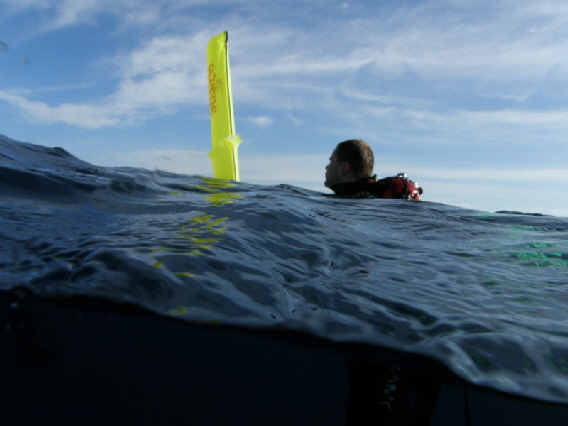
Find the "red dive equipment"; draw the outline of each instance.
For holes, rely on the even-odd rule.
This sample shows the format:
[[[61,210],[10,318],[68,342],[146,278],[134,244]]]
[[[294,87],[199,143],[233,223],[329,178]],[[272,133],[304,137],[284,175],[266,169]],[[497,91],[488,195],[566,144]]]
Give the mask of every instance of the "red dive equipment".
[[[388,177],[376,180],[376,174],[372,179],[376,181],[372,183],[380,188],[378,192],[379,198],[396,199],[420,200],[420,196],[423,192],[422,188],[418,186],[415,182],[408,178],[405,173],[399,173],[393,177]]]

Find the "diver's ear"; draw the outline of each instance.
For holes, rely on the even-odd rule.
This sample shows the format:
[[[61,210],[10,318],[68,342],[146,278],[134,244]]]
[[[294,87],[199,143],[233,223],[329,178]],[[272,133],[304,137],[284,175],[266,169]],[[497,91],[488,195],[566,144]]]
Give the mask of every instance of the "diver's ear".
[[[348,174],[350,170],[350,166],[348,162],[345,161],[341,163],[340,171],[342,175],[344,175]]]

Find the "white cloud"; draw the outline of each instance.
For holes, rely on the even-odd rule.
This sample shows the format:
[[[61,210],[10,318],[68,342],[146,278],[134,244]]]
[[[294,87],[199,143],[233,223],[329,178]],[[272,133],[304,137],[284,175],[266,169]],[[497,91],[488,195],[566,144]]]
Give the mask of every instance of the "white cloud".
[[[565,42],[568,38],[568,12],[562,2],[487,3],[487,11],[473,7],[469,2],[431,2],[414,6],[404,3],[400,6],[390,6],[388,12],[369,2],[365,13],[331,26],[327,13],[320,19],[305,17],[310,29],[274,15],[290,7],[282,4],[268,8],[254,2],[247,5],[246,13],[199,21],[193,15],[194,8],[209,4],[204,1],[168,1],[132,0],[121,2],[106,0],[46,0],[42,2],[10,2],[28,8],[53,9],[51,30],[65,26],[96,22],[100,13],[121,16],[125,22],[149,25],[146,41],[104,62],[115,77],[115,91],[101,98],[51,106],[37,97],[2,97],[39,122],[59,122],[88,127],[123,125],[175,111],[180,105],[205,105],[204,49],[209,37],[221,27],[231,29],[234,93],[241,104],[307,116],[318,111],[332,122],[350,119],[355,127],[363,120],[402,118],[418,128],[440,128],[462,123],[470,126],[493,125],[564,125],[568,111],[560,107],[547,111],[514,108],[515,102],[523,102],[538,88],[554,66],[564,61]],[[483,107],[470,108],[473,101],[460,98],[465,89],[477,94],[479,99],[495,97],[510,100],[511,104],[491,111]],[[361,11],[362,5],[343,7],[349,3],[336,3],[334,7]],[[554,86],[562,86],[568,79],[568,75],[559,74]],[[326,8],[327,2],[315,2],[305,8]],[[363,67],[372,67],[374,74],[358,74]],[[181,16],[194,26],[179,26]],[[264,117],[255,124],[270,124]],[[240,5],[245,3],[235,0],[226,3]],[[356,102],[380,104],[369,107]]]
[[[568,126],[568,110],[534,111],[503,109],[504,110],[484,111],[476,111],[458,110],[447,112],[433,112],[422,110],[409,110],[405,111],[406,115],[415,119],[430,123],[430,126],[439,126],[441,127],[450,123],[458,123],[462,128],[468,126],[479,129],[481,126],[498,125],[514,125],[518,128],[526,126],[560,126],[563,128]]]
[[[113,15],[125,18],[126,22],[139,24],[156,23],[159,17],[160,10],[167,2],[156,0],[152,1],[146,0],[123,0],[119,1],[111,0],[3,0],[11,16],[19,14],[39,12],[43,19],[43,25],[37,30],[37,35],[75,25],[88,24],[95,24],[97,19],[101,15]]]
[[[303,182],[315,184],[323,190],[324,168],[327,163],[329,155],[297,155],[275,156],[254,156],[242,155],[239,160],[241,171],[242,181],[259,182],[285,183],[290,182]]]
[[[126,153],[118,152],[108,153],[107,151],[103,157],[95,161],[97,165],[119,167],[117,166],[139,167],[151,170],[161,170],[174,173],[192,175],[211,175],[212,166],[207,152],[184,150],[171,150],[137,150]]]
[[[261,127],[265,127],[269,126],[274,122],[274,118],[266,116],[256,116],[252,117],[246,117],[247,120],[257,126]]]
[[[0,90],[0,98],[21,109],[29,118],[33,122],[39,124],[64,123],[89,128],[97,128],[119,124],[122,117],[118,110],[113,114],[109,114],[107,108],[99,106],[80,104],[71,104],[65,103],[55,106],[50,106],[43,102],[39,101],[31,101],[22,96],[10,94]]]
[[[117,90],[108,96],[84,103],[64,103],[57,105],[50,105],[42,101],[33,101],[21,93],[17,95],[6,91],[0,91],[0,98],[21,109],[33,122],[45,124],[54,123],[63,123],[90,128],[95,128],[136,123],[158,115],[170,113],[181,105],[201,104],[207,105],[205,63],[203,56],[203,47],[208,39],[201,32],[191,37],[157,37],[124,57],[117,57],[107,60],[107,65],[114,65],[119,79]],[[45,88],[34,92],[36,97]],[[29,98],[35,95],[27,90]]]
[[[488,169],[476,169],[450,168],[436,169],[417,167],[412,167],[412,173],[418,175],[422,178],[446,180],[450,178],[454,180],[488,181],[499,182],[505,181],[510,182],[520,182],[525,180],[533,182],[538,181],[540,186],[545,181],[568,181],[568,169],[542,168],[526,168],[518,169],[510,168]]]

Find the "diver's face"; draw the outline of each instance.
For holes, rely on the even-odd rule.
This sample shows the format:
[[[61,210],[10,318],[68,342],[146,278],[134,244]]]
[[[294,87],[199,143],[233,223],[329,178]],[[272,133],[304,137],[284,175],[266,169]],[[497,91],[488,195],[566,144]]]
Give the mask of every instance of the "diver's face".
[[[335,151],[334,151],[329,159],[329,164],[326,166],[325,181],[324,185],[329,188],[333,185],[341,182],[341,171],[342,163],[338,161]]]

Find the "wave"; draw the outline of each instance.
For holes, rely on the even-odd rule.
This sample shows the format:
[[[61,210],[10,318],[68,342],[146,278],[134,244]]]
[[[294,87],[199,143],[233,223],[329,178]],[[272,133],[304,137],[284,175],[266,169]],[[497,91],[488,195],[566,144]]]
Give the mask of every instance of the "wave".
[[[135,305],[181,321],[296,330],[337,342],[362,343],[435,359],[472,384],[548,401],[568,403],[568,281],[567,218],[511,212],[489,213],[436,203],[395,200],[343,200],[287,185],[263,186],[132,168],[109,168],[90,165],[60,148],[48,148],[0,137],[0,288],[4,291],[23,287],[42,297],[86,296]]]

